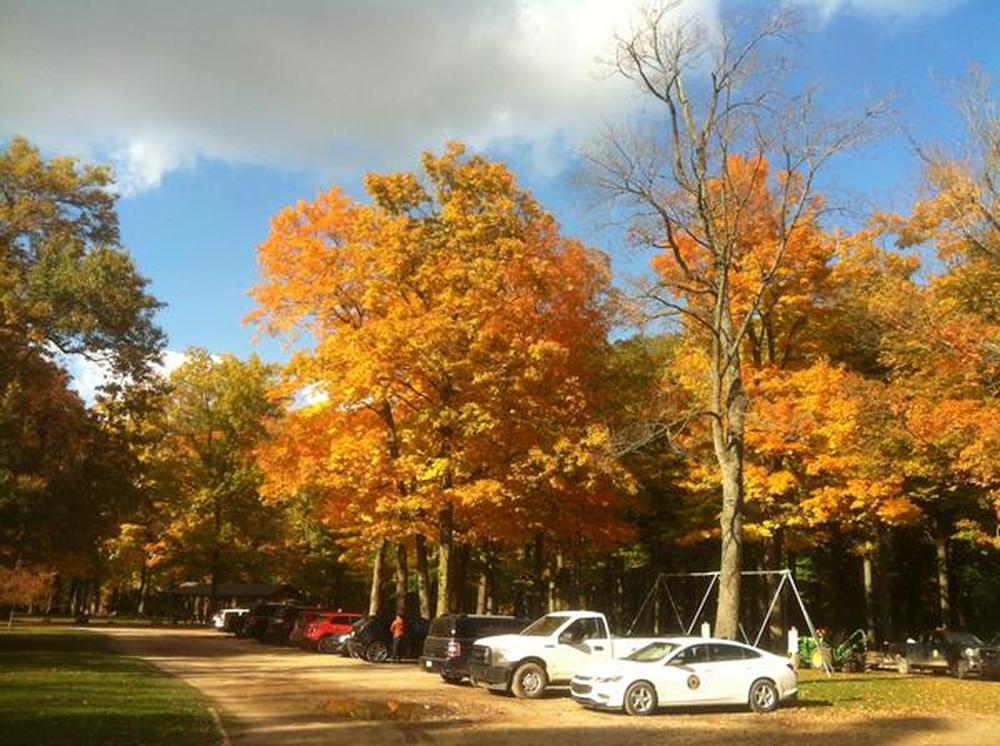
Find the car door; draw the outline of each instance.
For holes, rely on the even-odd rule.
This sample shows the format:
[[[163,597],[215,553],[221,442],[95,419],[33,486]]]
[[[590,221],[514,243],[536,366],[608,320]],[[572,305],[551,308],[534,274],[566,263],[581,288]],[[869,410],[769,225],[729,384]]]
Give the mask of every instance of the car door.
[[[658,696],[662,704],[682,705],[713,702],[718,695],[719,683],[713,671],[709,655],[709,645],[705,643],[697,643],[681,650],[664,665],[662,679],[657,684]]]
[[[577,619],[561,630],[553,643],[546,644],[546,657],[549,678],[553,681],[568,681],[578,669],[591,662],[595,655],[599,657],[609,657],[610,640],[603,620],[597,617],[586,617]]]
[[[714,695],[712,701],[731,703],[742,703],[748,700],[750,686],[757,675],[759,656],[756,652],[738,645],[723,643],[710,643],[709,648],[709,668]]]

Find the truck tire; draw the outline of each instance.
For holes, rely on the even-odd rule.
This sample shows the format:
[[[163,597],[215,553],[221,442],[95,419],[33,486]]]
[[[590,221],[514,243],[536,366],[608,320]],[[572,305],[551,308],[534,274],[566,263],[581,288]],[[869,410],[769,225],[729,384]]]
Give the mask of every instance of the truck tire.
[[[513,673],[511,681],[511,689],[515,697],[522,698],[536,699],[542,696],[548,684],[547,674],[543,666],[533,662],[526,662],[517,667]]]
[[[627,714],[635,716],[648,716],[654,713],[658,704],[656,689],[653,685],[645,681],[638,681],[631,684],[627,689],[624,695],[624,708]]]

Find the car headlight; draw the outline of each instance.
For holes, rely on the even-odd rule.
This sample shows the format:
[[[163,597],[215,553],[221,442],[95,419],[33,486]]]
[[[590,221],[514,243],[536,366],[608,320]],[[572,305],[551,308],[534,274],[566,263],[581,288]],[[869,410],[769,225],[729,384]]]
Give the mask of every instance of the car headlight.
[[[611,683],[619,681],[623,678],[621,675],[613,675],[615,676],[597,677],[596,680],[597,682],[602,683]]]
[[[498,649],[492,649],[491,652],[491,657],[493,665],[500,665],[505,664],[507,660],[505,656],[503,651]]]
[[[965,657],[969,658],[973,658],[977,656],[977,650],[968,646],[964,651]]]

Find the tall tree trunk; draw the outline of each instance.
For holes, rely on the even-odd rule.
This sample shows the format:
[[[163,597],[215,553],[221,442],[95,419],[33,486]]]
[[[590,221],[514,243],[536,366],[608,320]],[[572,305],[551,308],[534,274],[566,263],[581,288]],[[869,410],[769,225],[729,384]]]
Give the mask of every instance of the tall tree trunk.
[[[385,574],[386,554],[388,541],[384,540],[380,540],[375,553],[373,564],[369,604],[369,614],[378,614],[382,609],[382,584]]]
[[[495,556],[494,549],[488,544],[482,554],[482,561],[479,582],[480,600],[477,596],[477,613],[492,614],[496,613],[496,589]]]
[[[214,509],[214,532],[211,565],[210,592],[208,613],[212,615],[215,611],[217,602],[217,589],[219,577],[221,552],[220,549],[220,544],[222,529],[222,509],[220,496],[216,494],[213,499]]]
[[[862,555],[862,566],[864,590],[865,610],[866,632],[869,644],[873,645],[877,640],[876,617],[875,611],[876,605],[873,555],[874,549],[866,549]]]
[[[470,546],[463,542],[456,547],[454,555],[452,578],[451,584],[453,597],[451,603],[452,610],[461,613],[466,613],[466,592],[470,554]]]
[[[719,591],[714,636],[726,639],[736,639],[739,633],[743,550],[743,505],[742,442],[738,454],[724,453],[719,458],[722,476],[723,505],[720,516],[721,544]]]
[[[453,584],[454,580],[452,572],[453,528],[454,513],[452,505],[448,503],[439,511],[438,518],[439,537],[438,550],[438,582],[436,615],[440,616],[453,611]]]
[[[145,552],[143,553],[138,594],[137,616],[144,616],[145,610],[148,581],[148,567]]]
[[[544,536],[539,532],[535,537],[532,554],[533,566],[532,601],[531,616],[537,616],[552,610],[547,606],[546,591],[546,570]]]
[[[485,567],[481,567],[477,578],[476,587],[476,600],[475,613],[480,615],[487,614],[487,601],[488,589],[487,591],[488,582]]]
[[[426,540],[423,535],[418,533],[415,537],[415,554],[418,590],[420,607],[420,614],[423,618],[430,619],[432,615],[432,608],[431,589]]]
[[[408,611],[407,597],[408,593],[408,572],[407,549],[404,541],[400,541],[396,545],[395,582],[396,606],[396,612],[400,614],[406,614]]]
[[[52,614],[57,598],[61,594],[62,576],[58,572],[55,576],[48,599],[45,612],[46,617]]]
[[[776,571],[784,568],[784,549],[783,532],[782,528],[776,528],[770,540],[765,540],[765,551],[764,558],[765,570]],[[783,639],[786,631],[787,617],[785,603],[787,592],[783,591],[775,603],[770,621],[768,633],[772,641],[778,641]],[[769,606],[781,584],[781,577],[776,575],[768,575],[766,584],[767,592],[767,603]],[[769,607],[765,606],[765,613]]]
[[[715,636],[727,639],[737,639],[740,621],[743,550],[743,519],[744,485],[743,473],[745,418],[749,403],[741,379],[739,347],[732,341],[735,336],[730,312],[726,282],[720,280],[715,313],[715,327],[719,334],[714,343],[711,368],[712,380],[711,404],[714,415],[711,421],[713,446],[720,473],[722,488],[722,508],[720,513],[721,553]],[[725,276],[725,264],[720,267],[720,278]]]
[[[937,567],[940,617],[942,626],[951,627],[951,611],[949,577],[948,536],[946,531],[939,528],[935,541]]]
[[[876,583],[879,613],[878,615],[879,623],[878,633],[883,641],[892,640],[894,636],[894,628],[892,610],[892,603],[890,567],[891,534],[883,538],[877,545],[876,565],[877,563]]]
[[[101,590],[102,585],[100,579],[95,577],[91,584],[91,593],[88,599],[88,613],[92,616],[98,615],[100,610],[99,607],[100,606]]]

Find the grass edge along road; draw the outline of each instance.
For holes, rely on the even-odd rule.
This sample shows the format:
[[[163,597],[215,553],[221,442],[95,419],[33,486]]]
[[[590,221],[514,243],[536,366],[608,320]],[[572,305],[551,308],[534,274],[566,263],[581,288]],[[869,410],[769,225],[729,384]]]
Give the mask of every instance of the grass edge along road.
[[[98,633],[54,628],[16,628],[0,630],[0,729],[0,741],[6,746],[49,744],[155,745],[160,744],[220,744],[221,736],[206,698],[196,689],[140,659],[109,653],[109,638]]]
[[[987,681],[977,677],[960,680],[951,677],[929,673],[916,673],[905,676],[890,672],[838,673],[830,677],[818,671],[804,670],[800,672],[800,702],[807,707],[823,706],[838,711],[865,711],[873,715],[914,714],[933,716],[995,716],[1000,713],[1000,681]]]

